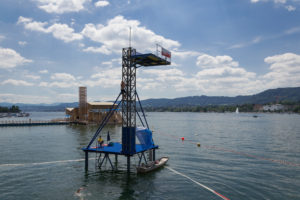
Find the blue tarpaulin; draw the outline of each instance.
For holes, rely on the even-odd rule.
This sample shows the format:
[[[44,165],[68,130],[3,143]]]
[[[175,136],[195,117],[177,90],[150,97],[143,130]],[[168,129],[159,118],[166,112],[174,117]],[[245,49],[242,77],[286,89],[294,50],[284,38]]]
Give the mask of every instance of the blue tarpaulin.
[[[140,142],[140,144],[144,147],[142,148],[147,148],[153,146],[154,144],[152,138],[152,134],[151,130],[148,129],[143,127],[137,127],[136,130],[136,135],[138,139]]]

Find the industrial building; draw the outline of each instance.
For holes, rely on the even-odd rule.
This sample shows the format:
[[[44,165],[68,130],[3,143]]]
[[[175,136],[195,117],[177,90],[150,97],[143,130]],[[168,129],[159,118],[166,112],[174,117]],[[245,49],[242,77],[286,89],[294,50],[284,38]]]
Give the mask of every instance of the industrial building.
[[[85,124],[94,123],[98,124],[102,122],[110,108],[116,109],[117,105],[110,102],[87,102],[87,88],[85,87],[79,87],[79,107],[73,108],[66,108],[65,111],[68,118],[70,122],[76,122]],[[121,113],[117,110],[116,110],[107,123],[112,124],[121,124],[122,122],[122,118]]]

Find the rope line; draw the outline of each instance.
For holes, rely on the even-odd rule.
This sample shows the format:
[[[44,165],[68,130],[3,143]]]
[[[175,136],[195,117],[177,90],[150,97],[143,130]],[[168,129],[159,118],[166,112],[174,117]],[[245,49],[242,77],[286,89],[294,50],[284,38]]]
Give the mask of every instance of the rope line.
[[[261,160],[268,161],[279,164],[284,165],[296,167],[300,167],[300,163],[295,163],[288,161],[284,160],[280,160],[258,156],[243,152],[235,151],[237,150],[228,149],[220,147],[207,145],[201,145],[201,147],[203,147],[207,149],[210,149],[218,151],[222,151],[229,152],[234,154],[239,155],[256,159]],[[170,136],[177,140],[177,139],[181,139],[179,137],[171,134],[163,133],[158,133],[160,134]],[[197,144],[198,142],[191,140],[183,140],[185,141],[193,144]]]
[[[0,167],[14,167],[19,166],[34,165],[43,165],[52,164],[61,163],[76,162],[81,162],[85,160],[86,159],[77,159],[75,160],[68,160],[52,161],[45,162],[33,163],[25,163],[9,164],[0,164]],[[95,158],[91,158],[88,160],[92,160]]]
[[[171,168],[166,166],[165,168],[166,168],[173,172],[174,173],[186,178],[190,180],[196,184],[209,191],[225,200],[229,200],[229,198],[228,198],[223,195],[222,195],[214,190],[197,181],[188,176],[177,171]]]

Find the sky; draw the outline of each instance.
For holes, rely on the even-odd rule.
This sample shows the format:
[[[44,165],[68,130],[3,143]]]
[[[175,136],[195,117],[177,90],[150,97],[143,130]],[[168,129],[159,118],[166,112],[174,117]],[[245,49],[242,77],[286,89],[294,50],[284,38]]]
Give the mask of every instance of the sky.
[[[114,100],[120,92],[121,72],[121,49],[129,46],[129,31],[131,26],[131,46],[141,53],[155,53],[157,43],[172,52],[172,64],[168,66],[142,67],[137,69],[137,90],[141,99],[156,98],[171,98],[202,95],[221,96],[252,95],[268,89],[300,86],[300,0],[146,0],[110,0],[106,1],[92,0],[0,0],[0,102],[21,103],[41,103],[78,102],[78,86],[87,86],[88,101],[103,101]]]

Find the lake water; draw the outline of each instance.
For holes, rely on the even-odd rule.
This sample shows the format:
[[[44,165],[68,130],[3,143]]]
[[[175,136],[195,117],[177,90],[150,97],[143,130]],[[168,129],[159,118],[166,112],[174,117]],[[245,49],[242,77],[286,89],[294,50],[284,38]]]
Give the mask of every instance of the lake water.
[[[141,175],[134,173],[126,174],[126,159],[119,157],[118,172],[111,172],[107,164],[107,170],[101,171],[95,168],[93,159],[94,155],[90,154],[91,158],[88,173],[84,169],[84,155],[81,148],[87,145],[98,126],[65,125],[60,126],[14,127],[0,128],[0,147],[1,151],[0,164],[0,200],[21,199],[166,199],[222,199],[195,182],[200,183],[216,191],[229,199],[300,199],[300,115],[290,114],[259,114],[255,119],[252,114],[241,114],[227,113],[223,114],[211,113],[147,113],[149,125],[154,131],[153,135],[155,143],[161,146],[157,153],[157,157],[166,156],[170,157],[167,167],[149,174]],[[105,134],[109,130],[113,142],[121,140],[121,126],[109,126],[104,130]],[[44,119],[64,117],[64,113],[33,113],[32,116],[37,116]],[[133,164],[137,164],[138,157],[132,159]],[[169,169],[173,169],[183,174],[179,175]],[[181,136],[185,138],[184,142],[180,141]],[[201,147],[197,147],[196,143],[201,143]]]

